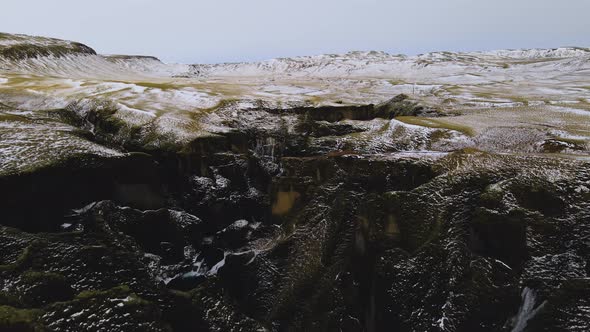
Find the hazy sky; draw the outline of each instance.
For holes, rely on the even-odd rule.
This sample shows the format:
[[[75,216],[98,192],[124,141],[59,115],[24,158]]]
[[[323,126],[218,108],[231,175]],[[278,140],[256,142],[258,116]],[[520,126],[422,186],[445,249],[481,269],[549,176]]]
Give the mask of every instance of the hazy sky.
[[[97,0],[93,1],[71,0],[2,0],[0,11],[0,31],[49,36],[74,40],[85,43],[102,53],[137,54],[155,55],[167,62],[183,62],[187,63],[256,60],[285,56],[338,53],[354,50],[381,50],[393,53],[413,54],[441,50],[483,50],[503,48],[518,48],[574,46],[590,47],[590,0],[347,0],[159,0]]]

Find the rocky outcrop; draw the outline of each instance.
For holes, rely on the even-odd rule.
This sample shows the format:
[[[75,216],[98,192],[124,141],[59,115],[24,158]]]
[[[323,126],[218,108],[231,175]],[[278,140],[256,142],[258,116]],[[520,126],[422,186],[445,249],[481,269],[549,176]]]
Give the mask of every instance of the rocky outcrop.
[[[98,328],[119,331],[150,329],[154,331],[231,330],[381,331],[390,329],[409,331],[587,330],[584,294],[588,291],[588,220],[590,167],[583,161],[491,154],[464,149],[451,153],[370,153],[360,144],[355,151],[337,150],[329,153],[313,148],[338,133],[363,130],[338,119],[314,118],[310,111],[292,114],[261,109],[244,112],[252,121],[227,122],[231,129],[212,138],[196,139],[186,146],[161,151],[145,149],[118,134],[122,128],[105,126],[102,111],[80,121],[80,128],[92,123],[93,135],[87,136],[104,144],[145,151],[116,158],[74,158],[66,163],[1,178],[12,199],[2,201],[5,218],[1,230],[2,311],[14,319],[0,322],[7,328],[93,331]]]
[[[83,44],[75,42],[70,42],[51,38],[33,37],[22,35],[16,35],[0,33],[0,57],[5,59],[14,60],[23,60],[32,58],[49,57],[55,57],[57,58],[72,55],[96,55],[96,52],[91,48]]]

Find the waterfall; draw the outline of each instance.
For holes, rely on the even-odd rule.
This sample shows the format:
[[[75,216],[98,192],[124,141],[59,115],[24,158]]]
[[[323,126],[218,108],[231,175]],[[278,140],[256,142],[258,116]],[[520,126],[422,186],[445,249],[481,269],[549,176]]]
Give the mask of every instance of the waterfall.
[[[261,137],[256,139],[256,145],[254,151],[257,156],[262,157],[269,157],[271,161],[275,161],[277,145],[278,143],[275,137]]]
[[[535,307],[536,301],[536,295],[535,291],[528,287],[525,287],[521,294],[522,302],[517,314],[517,315],[512,318],[511,322],[513,327],[511,332],[523,332],[527,326],[528,321],[536,315],[542,308],[545,305],[546,301]]]

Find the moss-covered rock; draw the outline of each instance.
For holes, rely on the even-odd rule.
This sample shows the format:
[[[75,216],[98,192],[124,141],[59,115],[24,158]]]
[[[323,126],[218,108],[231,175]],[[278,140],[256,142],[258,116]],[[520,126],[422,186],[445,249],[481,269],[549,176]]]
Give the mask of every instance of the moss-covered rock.
[[[22,274],[14,287],[15,288],[14,292],[19,294],[20,301],[29,307],[41,307],[47,304],[60,301],[65,301],[70,299],[75,295],[73,290],[63,275],[57,273],[53,273],[34,271],[27,271]]]
[[[66,330],[75,329],[79,331],[94,331],[104,329],[111,331],[171,331],[171,327],[161,321],[161,313],[157,306],[133,293],[127,286],[120,286],[104,291],[86,291],[79,294],[71,301],[56,303],[46,308],[46,313],[43,317],[43,322],[53,329],[60,330]]]
[[[0,56],[13,61],[24,60],[31,58],[47,57],[51,56],[56,57],[63,57],[73,55],[96,55],[96,52],[91,48],[83,44],[72,42],[70,43],[64,42],[60,44],[56,43],[52,45],[40,45],[23,42],[25,43],[5,46],[0,46]]]
[[[50,330],[42,325],[39,319],[43,312],[39,310],[22,309],[18,309],[10,306],[0,305],[0,330],[8,332],[42,332]]]

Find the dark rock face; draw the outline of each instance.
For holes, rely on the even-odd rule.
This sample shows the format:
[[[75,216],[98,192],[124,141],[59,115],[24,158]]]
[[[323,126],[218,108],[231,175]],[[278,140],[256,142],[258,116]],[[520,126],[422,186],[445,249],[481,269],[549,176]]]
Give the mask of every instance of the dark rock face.
[[[362,128],[339,120],[426,114],[430,113],[400,96],[383,105],[333,109],[305,109],[284,111],[261,109],[243,111],[248,120],[228,117],[227,123],[232,130],[179,147],[159,151],[147,148],[116,125],[105,125],[109,113],[96,113],[85,119],[99,128],[92,136],[96,141],[137,153],[120,158],[79,158],[31,173],[0,177],[2,188],[0,240],[0,331],[513,331],[590,331],[590,263],[590,166],[587,162],[529,156],[487,154],[473,150],[442,153],[375,152],[359,142],[350,150],[336,144],[340,135],[362,132]]]
[[[376,118],[392,119],[398,116],[442,116],[443,114],[434,109],[423,106],[413,101],[406,94],[400,94],[387,101],[377,105],[347,106],[300,107],[285,109],[263,109],[267,112],[274,114],[294,114],[303,115],[305,119],[310,119],[314,121],[324,121],[332,123],[343,120],[370,120]]]
[[[32,38],[22,35],[12,35],[0,33],[0,40],[7,38],[13,41],[13,43],[8,43],[0,46],[0,57],[11,60],[23,60],[32,58],[49,57],[62,57],[76,55],[96,55],[96,52],[89,46],[76,42],[68,42],[61,40],[49,38]]]

